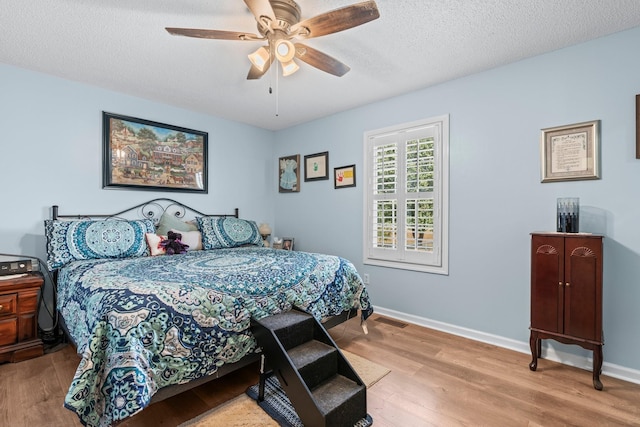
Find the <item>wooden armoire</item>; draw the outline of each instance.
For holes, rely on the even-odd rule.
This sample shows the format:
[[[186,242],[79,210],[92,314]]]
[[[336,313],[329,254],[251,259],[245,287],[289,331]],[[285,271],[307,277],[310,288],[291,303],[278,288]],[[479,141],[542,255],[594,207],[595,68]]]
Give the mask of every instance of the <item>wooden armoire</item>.
[[[603,236],[583,233],[531,233],[531,311],[530,344],[532,355],[532,361],[529,366],[532,371],[537,370],[537,360],[541,355],[541,339],[551,339],[567,344],[576,344],[593,352],[593,384],[595,389],[602,390],[603,386],[599,378],[603,364],[602,348],[603,344],[602,317]]]

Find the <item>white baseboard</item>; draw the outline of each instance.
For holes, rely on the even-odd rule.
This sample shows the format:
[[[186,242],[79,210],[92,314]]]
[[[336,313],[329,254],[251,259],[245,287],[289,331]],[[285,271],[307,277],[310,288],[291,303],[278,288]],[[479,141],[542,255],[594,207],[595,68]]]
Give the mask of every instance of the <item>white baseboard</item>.
[[[374,306],[374,312],[391,318],[411,323],[428,328],[444,332],[527,354],[531,354],[528,342],[523,342],[475,330],[396,311],[382,307]],[[593,359],[557,350],[548,346],[543,347],[543,357],[548,360],[591,371],[593,366]],[[640,384],[640,371],[604,361],[601,374],[633,383]]]

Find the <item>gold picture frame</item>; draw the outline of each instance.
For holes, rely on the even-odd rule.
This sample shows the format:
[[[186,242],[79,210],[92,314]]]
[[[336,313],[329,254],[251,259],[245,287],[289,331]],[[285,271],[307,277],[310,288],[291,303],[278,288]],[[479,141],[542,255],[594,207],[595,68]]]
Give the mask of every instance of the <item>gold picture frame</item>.
[[[541,183],[549,182],[578,180],[599,179],[600,121],[596,120],[563,126],[542,129],[541,142]]]
[[[640,159],[640,94],[639,94],[637,95],[636,96],[636,159]]]

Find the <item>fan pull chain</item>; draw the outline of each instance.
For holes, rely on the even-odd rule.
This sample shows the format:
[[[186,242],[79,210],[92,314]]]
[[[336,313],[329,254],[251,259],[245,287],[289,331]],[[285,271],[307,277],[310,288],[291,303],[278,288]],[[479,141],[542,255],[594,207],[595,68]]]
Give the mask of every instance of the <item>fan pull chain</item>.
[[[269,94],[273,94],[273,90],[272,85],[274,73],[276,77],[275,86],[276,97],[275,102],[275,116],[278,117],[279,115],[279,106],[278,85],[279,81],[278,78],[278,74],[277,70],[278,66],[278,60],[271,62],[272,66],[270,66],[268,71],[270,75]],[[272,49],[271,42],[269,45],[269,55],[270,61],[274,54]],[[274,70],[275,67],[275,72]]]
[[[269,75],[269,94],[273,93],[272,87],[273,79],[273,72],[272,68],[273,62],[271,60],[273,53],[271,43],[269,43],[269,56],[270,66],[268,71]]]
[[[276,99],[275,112],[275,116],[278,117],[279,115],[279,74],[277,70],[275,71],[276,81]],[[273,61],[276,62],[275,66],[276,70],[278,65],[277,61]]]

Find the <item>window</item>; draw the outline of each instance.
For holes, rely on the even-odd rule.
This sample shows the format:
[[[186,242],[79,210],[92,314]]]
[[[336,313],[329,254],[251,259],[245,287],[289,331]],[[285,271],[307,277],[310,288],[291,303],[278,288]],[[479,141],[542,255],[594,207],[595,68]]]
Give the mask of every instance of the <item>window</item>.
[[[447,115],[367,132],[364,136],[364,216],[364,263],[389,267],[444,274],[448,274],[448,169],[449,127]]]

